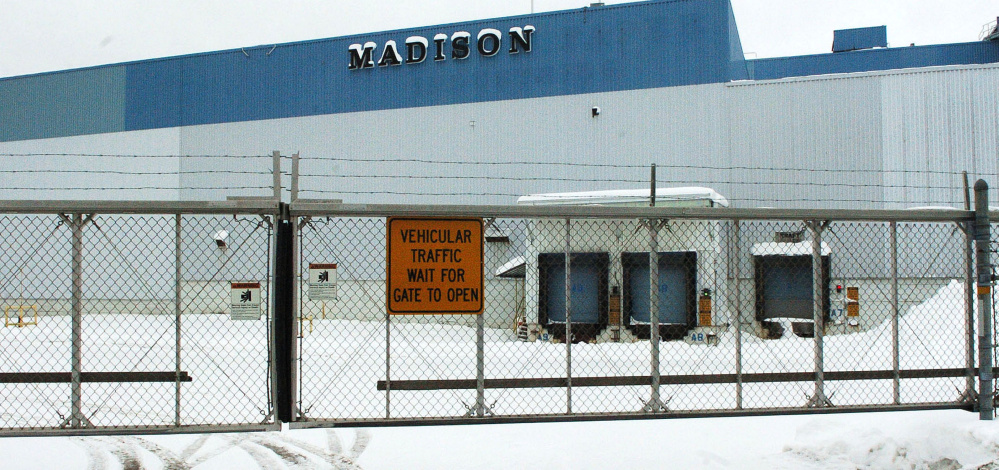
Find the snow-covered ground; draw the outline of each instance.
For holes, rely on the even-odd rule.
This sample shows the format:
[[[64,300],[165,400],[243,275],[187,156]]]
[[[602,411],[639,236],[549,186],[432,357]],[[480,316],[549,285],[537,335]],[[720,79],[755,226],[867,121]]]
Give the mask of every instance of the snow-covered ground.
[[[601,422],[300,430],[270,433],[161,436],[15,438],[0,439],[0,469],[108,469],[131,468],[164,469],[295,469],[511,469],[534,468],[583,470],[588,469],[954,469],[999,468],[999,422],[978,421],[978,414],[961,411],[923,411],[911,412],[617,421]]]
[[[922,411],[916,412],[828,414],[824,415],[636,420],[564,423],[321,429],[238,434],[22,438],[0,438],[0,468],[130,469],[323,468],[414,469],[461,468],[498,469],[535,468],[595,469],[612,468],[941,468],[999,468],[999,425],[964,411]],[[356,381],[338,382],[342,374],[317,375],[303,401],[329,413],[346,410],[381,412],[385,396],[373,387],[382,374],[383,343],[358,341],[370,327],[378,338],[383,330],[375,324],[337,320],[318,324],[305,343],[305,352],[336,361],[311,365],[357,372]],[[963,284],[954,281],[921,305],[909,309],[899,321],[902,368],[960,367],[963,363]],[[184,402],[205,416],[185,410],[185,418],[210,420],[217,407],[233,406],[230,398],[264,381],[243,375],[263,363],[261,344],[205,343],[210,337],[193,331],[218,331],[225,318],[202,317],[187,322],[189,346],[198,345],[201,359],[226,351],[224,364],[188,362],[194,376],[202,378],[203,386],[191,383]],[[408,353],[393,359],[394,378],[427,378],[427,360],[448,374],[463,378],[473,373],[472,330],[457,326],[402,323],[393,334]],[[487,341],[491,377],[558,376],[564,345],[517,342],[494,330]],[[827,370],[873,370],[890,368],[891,327],[887,323],[868,332],[827,337]],[[743,344],[746,371],[809,371],[813,341],[789,335],[771,342],[749,336]],[[173,402],[156,396],[172,396],[172,383],[128,403],[135,391],[113,389],[114,401],[136,409],[100,406],[110,398],[104,394],[90,394],[83,402],[102,423],[121,419],[120,425],[150,419],[169,422]],[[633,374],[647,373],[648,342],[630,344],[578,345],[572,352],[581,372]],[[695,346],[681,342],[663,343],[665,373],[720,373],[733,368],[731,331],[717,347]],[[442,400],[439,392],[394,392],[395,416],[461,416],[469,390]],[[542,389],[520,393],[491,389],[487,399],[499,414],[562,410],[563,389]],[[4,410],[24,423],[47,423],[54,409],[65,407],[63,389],[15,398],[9,388]],[[671,409],[731,408],[732,394],[729,386],[667,386]],[[580,402],[607,411],[634,411],[647,396],[648,386],[579,389]],[[835,405],[891,403],[890,381],[828,383]],[[903,381],[903,403],[956,400],[964,381],[954,378]],[[747,395],[748,406],[803,406],[810,383],[763,387]],[[165,318],[149,317],[131,322],[167,322],[159,328],[146,328],[149,341],[136,334],[121,338],[98,349],[117,358],[137,347],[159,349],[156,331],[172,327]],[[4,331],[5,338],[33,331],[37,339],[65,336],[61,318],[32,329]],[[242,371],[240,380],[205,380],[224,370]],[[230,411],[229,419],[249,420],[257,413],[251,408]],[[143,367],[170,366],[142,361]],[[152,356],[171,357],[168,349]],[[241,328],[262,328],[252,321]]]

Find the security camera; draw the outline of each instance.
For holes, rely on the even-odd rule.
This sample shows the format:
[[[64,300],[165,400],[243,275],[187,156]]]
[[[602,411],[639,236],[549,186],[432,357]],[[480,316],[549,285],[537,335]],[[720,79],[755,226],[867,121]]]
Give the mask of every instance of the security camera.
[[[595,106],[591,108],[591,116],[594,117],[600,115],[601,111],[600,107]]]
[[[213,235],[215,241],[218,248],[223,249],[227,247],[226,240],[228,237],[228,232],[224,230],[220,230]]]

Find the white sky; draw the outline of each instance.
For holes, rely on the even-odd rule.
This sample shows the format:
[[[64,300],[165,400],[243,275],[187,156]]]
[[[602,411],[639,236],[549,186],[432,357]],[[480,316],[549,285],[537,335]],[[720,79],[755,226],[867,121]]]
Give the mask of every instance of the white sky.
[[[456,0],[418,1],[384,0],[349,1],[339,0],[257,0],[238,2],[227,0],[178,0],[158,2],[134,0],[0,0],[0,77],[265,44],[279,43],[531,13],[582,7],[590,2],[583,0],[509,0],[501,2]],[[745,52],[756,52],[756,58],[829,52],[833,29],[887,25],[890,46],[977,41],[983,26],[999,17],[999,3],[994,0],[732,0]]]

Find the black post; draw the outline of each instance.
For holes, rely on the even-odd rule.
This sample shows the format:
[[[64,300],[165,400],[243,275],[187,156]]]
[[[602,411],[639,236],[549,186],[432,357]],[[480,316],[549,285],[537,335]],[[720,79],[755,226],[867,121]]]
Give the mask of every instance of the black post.
[[[990,255],[990,233],[988,184],[983,180],[978,180],[975,184],[975,236],[977,271],[977,290],[979,305],[979,329],[978,333],[979,361],[979,408],[981,420],[993,420],[992,331],[991,293],[992,277]]]
[[[274,278],[274,313],[273,317],[275,372],[275,395],[277,418],[278,422],[289,422],[293,421],[294,397],[292,387],[292,375],[294,358],[292,353],[295,339],[293,302],[294,288],[294,258],[293,254],[294,238],[293,224],[288,216],[288,204],[281,203],[281,216],[278,221],[276,235]]]

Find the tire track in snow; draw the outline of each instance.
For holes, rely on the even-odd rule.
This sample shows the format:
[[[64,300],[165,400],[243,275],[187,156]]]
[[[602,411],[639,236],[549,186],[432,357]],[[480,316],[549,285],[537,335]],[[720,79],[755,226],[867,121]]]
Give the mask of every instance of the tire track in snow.
[[[267,449],[255,443],[240,440],[235,446],[248,453],[253,460],[261,467],[261,470],[284,470],[280,460],[275,454],[266,452]]]
[[[102,470],[110,467],[110,462],[103,448],[97,448],[91,444],[91,440],[80,437],[74,437],[69,440],[74,443],[83,448],[86,453],[88,462],[87,466],[87,470]]]
[[[190,470],[190,465],[181,457],[172,451],[160,445],[142,438],[136,437],[129,438],[122,437],[117,438],[123,442],[131,441],[139,447],[151,453],[159,459],[164,465],[164,470]]]
[[[143,470],[144,466],[140,454],[143,450],[153,455],[166,470],[191,470],[233,449],[243,450],[263,470],[282,470],[288,468],[312,469],[357,470],[362,469],[355,461],[368,446],[372,435],[364,430],[357,430],[353,444],[345,456],[343,441],[334,430],[326,430],[326,448],[280,433],[202,435],[178,453],[147,439],[129,436],[76,437],[71,440],[86,451],[88,462],[87,470],[100,470],[119,467],[125,470]],[[201,453],[212,436],[220,439],[221,445]]]

